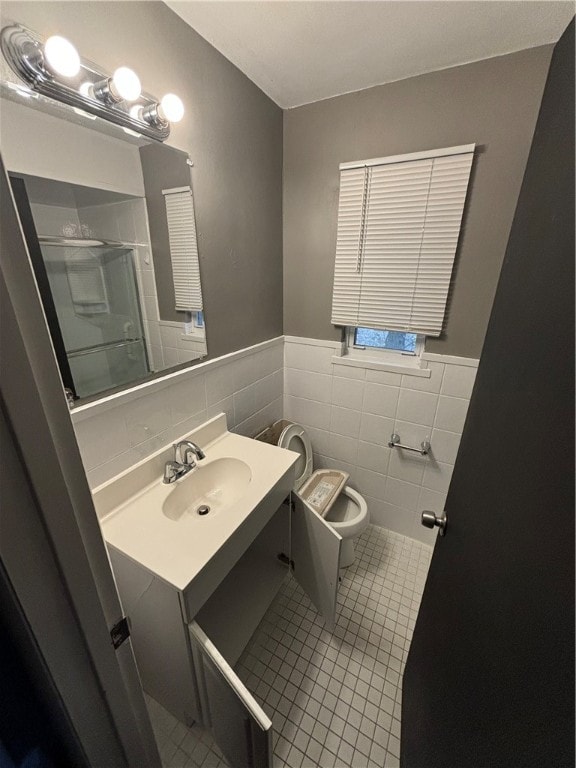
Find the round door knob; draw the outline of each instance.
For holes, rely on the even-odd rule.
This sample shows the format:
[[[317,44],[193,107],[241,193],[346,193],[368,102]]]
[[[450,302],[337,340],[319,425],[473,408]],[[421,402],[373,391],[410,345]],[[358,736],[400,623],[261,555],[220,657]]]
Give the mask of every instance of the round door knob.
[[[421,522],[423,526],[433,529],[436,525],[439,529],[439,535],[444,537],[447,527],[447,519],[445,511],[440,516],[431,511],[423,511],[422,513]]]

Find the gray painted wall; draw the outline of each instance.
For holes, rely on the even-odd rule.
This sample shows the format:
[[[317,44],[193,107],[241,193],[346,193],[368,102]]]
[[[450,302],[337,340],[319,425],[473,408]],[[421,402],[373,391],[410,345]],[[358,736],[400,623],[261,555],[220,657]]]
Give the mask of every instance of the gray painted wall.
[[[111,70],[123,63],[136,68],[146,89],[160,95],[170,88],[181,95],[188,109],[184,121],[174,126],[169,143],[189,153],[194,163],[193,178],[210,358],[282,334],[338,339],[341,331],[330,324],[330,316],[340,162],[472,142],[479,146],[443,336],[427,342],[427,351],[479,357],[537,115],[552,48],[547,46],[425,75],[307,105],[284,113],[284,166],[282,162],[283,112],[238,70],[161,2],[4,2],[2,16],[18,20],[44,34],[59,31],[73,40],[83,54]],[[284,266],[282,262],[282,214],[284,230]]]
[[[285,334],[323,339],[340,339],[341,331],[330,323],[339,180],[338,163],[476,142],[477,149],[467,209],[455,269],[444,332],[440,338],[427,340],[426,351],[479,358],[526,164],[553,47],[545,46],[380,86],[286,111],[284,119],[284,328]]]
[[[168,143],[189,153],[194,163],[193,178],[209,352],[212,358],[281,334],[282,329],[282,111],[243,74],[161,2],[3,2],[2,17],[18,21],[47,36],[57,32],[71,39],[83,55],[111,71],[123,64],[135,68],[146,90],[160,96],[169,90],[181,95],[187,110],[184,121],[174,126]]]

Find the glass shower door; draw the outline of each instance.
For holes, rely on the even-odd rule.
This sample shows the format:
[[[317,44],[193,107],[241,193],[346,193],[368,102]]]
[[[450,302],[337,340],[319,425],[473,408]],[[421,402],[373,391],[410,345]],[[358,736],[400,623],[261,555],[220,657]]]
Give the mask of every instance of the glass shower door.
[[[132,250],[125,245],[58,238],[40,238],[40,248],[73,381],[76,395],[82,398],[141,379],[150,373],[143,330],[142,317]]]

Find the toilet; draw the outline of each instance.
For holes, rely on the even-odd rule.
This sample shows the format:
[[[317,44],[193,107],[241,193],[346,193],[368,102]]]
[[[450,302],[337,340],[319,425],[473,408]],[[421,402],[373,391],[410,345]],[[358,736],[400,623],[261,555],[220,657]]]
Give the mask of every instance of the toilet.
[[[355,560],[354,539],[360,536],[370,522],[369,513],[366,501],[359,493],[348,486],[344,486],[340,493],[324,516],[325,521],[343,538],[341,552],[340,567],[349,567]],[[294,490],[298,491],[311,477],[313,472],[313,454],[310,439],[304,428],[300,425],[292,423],[284,427],[278,440],[278,445],[301,455],[295,466],[295,477]]]

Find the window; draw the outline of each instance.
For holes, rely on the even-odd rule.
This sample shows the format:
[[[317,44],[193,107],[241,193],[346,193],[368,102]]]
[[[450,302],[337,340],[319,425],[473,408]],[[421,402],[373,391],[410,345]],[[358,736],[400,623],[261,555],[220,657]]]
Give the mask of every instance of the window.
[[[393,331],[372,329],[360,327],[353,329],[354,335],[353,340],[354,346],[361,348],[373,348],[404,352],[414,354],[416,350],[417,335],[412,333]]]
[[[425,336],[408,332],[383,329],[375,329],[363,327],[348,327],[347,332],[347,341],[348,353],[357,358],[365,357],[386,362],[413,365],[405,359],[400,361],[398,356],[403,356],[418,361],[424,348]]]
[[[185,312],[184,333],[185,336],[193,336],[199,338],[205,338],[205,333],[203,313],[202,311]]]
[[[398,343],[401,336],[440,336],[452,270],[457,247],[474,150],[474,144],[428,152],[342,164],[340,190],[332,314],[333,324],[359,329],[363,339],[368,328],[382,335],[370,337]]]

